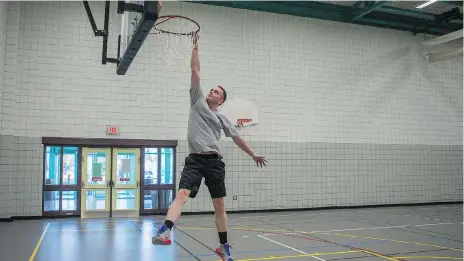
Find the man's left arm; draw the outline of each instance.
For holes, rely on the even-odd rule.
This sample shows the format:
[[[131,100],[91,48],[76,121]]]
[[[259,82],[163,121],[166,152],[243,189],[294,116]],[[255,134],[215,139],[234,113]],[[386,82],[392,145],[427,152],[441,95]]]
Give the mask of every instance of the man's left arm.
[[[234,136],[232,138],[235,144],[250,156],[251,156],[258,166],[265,166],[267,161],[264,156],[258,156],[253,152],[249,146],[243,139],[243,138],[238,135]]]
[[[223,123],[223,129],[226,136],[227,137],[231,137],[235,144],[250,156],[251,156],[258,166],[265,166],[267,161],[266,161],[265,157],[261,156],[257,156],[239,134],[237,130],[233,124],[229,120],[227,117],[221,117],[221,119]]]

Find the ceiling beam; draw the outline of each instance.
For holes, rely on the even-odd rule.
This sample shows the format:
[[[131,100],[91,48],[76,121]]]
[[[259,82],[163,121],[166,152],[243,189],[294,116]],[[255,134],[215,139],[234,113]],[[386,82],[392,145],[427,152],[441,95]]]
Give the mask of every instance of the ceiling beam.
[[[436,16],[434,14],[428,13],[421,11],[414,10],[404,9],[388,6],[383,6],[379,9],[387,11],[392,11],[398,14],[405,15],[413,15],[411,16],[417,15],[425,17],[434,21]]]
[[[382,6],[379,2],[369,6],[370,10],[363,9],[359,10],[349,6],[339,6],[325,3],[302,1],[284,2],[279,1],[190,1],[189,2],[211,5],[273,13],[325,20],[369,26],[373,26],[383,28],[388,28],[396,30],[401,30],[415,33],[419,30],[427,29],[427,33],[431,34],[440,35],[448,33],[462,28],[462,25],[456,24],[438,24],[433,20],[390,13],[374,10]],[[355,20],[351,20],[355,16],[360,16]]]
[[[442,1],[444,2],[457,7],[463,7],[463,2],[462,0],[460,1]]]
[[[358,11],[356,11],[351,19],[351,21],[354,21],[368,14],[378,8],[379,8],[388,3],[388,1],[378,1]]]
[[[372,25],[376,24],[377,25],[383,25],[402,28],[408,30],[406,31],[415,32],[419,30],[424,30],[428,29],[429,33],[440,34],[440,35],[450,33],[450,29],[434,28],[427,28],[427,25],[419,24],[411,24],[395,21],[386,21],[381,19],[371,18],[364,17],[356,21],[364,22],[368,23]]]
[[[446,23],[442,23],[440,24],[435,21],[417,17],[412,17],[403,15],[388,13],[377,11],[375,11],[364,17],[369,18],[386,21],[387,22],[397,22],[417,27],[434,28],[440,28],[445,30],[452,31],[462,29],[462,24]]]

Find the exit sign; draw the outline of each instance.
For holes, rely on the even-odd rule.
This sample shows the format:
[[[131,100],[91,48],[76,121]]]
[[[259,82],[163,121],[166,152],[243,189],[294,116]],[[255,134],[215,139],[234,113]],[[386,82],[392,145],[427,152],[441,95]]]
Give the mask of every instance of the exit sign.
[[[119,133],[119,126],[114,126],[108,125],[107,128],[106,133],[107,131],[107,135],[118,135]]]

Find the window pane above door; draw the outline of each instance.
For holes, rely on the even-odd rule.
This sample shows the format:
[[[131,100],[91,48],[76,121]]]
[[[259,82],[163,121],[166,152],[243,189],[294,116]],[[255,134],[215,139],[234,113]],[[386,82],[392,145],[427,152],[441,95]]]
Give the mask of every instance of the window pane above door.
[[[147,185],[157,184],[158,182],[158,149],[156,148],[145,148],[144,169],[144,184]]]
[[[173,156],[174,149],[172,148],[161,148],[161,179],[160,184],[173,184],[173,176],[174,172],[173,171],[174,167],[173,162],[174,164],[174,154]]]
[[[63,185],[77,185],[78,183],[78,147],[64,147],[63,150]]]
[[[45,163],[45,179],[44,181],[45,185],[60,185],[61,163],[61,148],[58,146],[47,146],[46,148]]]

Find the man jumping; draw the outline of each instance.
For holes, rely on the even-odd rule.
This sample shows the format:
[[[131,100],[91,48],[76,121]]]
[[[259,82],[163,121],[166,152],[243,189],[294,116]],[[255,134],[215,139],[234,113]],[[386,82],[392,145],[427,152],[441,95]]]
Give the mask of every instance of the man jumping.
[[[215,221],[218,232],[220,244],[216,251],[223,261],[233,261],[227,236],[227,218],[224,201],[226,195],[225,178],[225,165],[219,143],[222,129],[227,137],[231,137],[236,145],[252,157],[258,166],[264,166],[267,162],[264,157],[255,155],[248,145],[239,135],[235,127],[227,117],[217,112],[217,108],[225,102],[227,95],[223,87],[219,86],[212,88],[205,99],[200,86],[200,65],[198,55],[198,36],[193,36],[194,47],[192,51],[191,62],[190,110],[187,139],[190,153],[186,158],[179,185],[179,191],[169,209],[164,225],[162,225],[153,238],[153,242],[160,242],[164,244],[171,244],[170,234],[175,222],[180,216],[184,205],[189,197],[195,199],[203,178],[211,196],[215,211]]]

